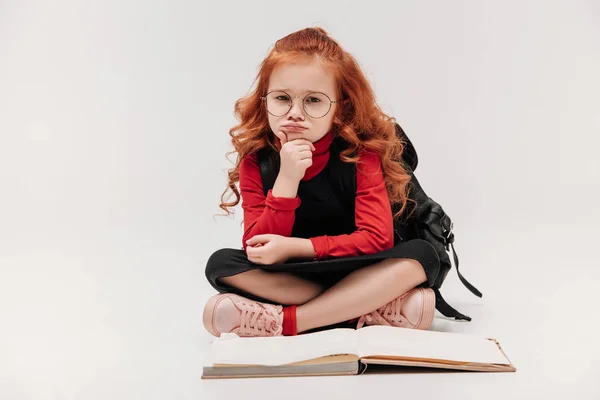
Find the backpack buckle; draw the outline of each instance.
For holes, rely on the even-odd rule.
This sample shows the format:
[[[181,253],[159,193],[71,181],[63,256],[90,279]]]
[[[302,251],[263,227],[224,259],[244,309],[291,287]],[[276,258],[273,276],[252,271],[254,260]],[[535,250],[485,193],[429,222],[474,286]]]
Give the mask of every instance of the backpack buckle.
[[[451,221],[450,228],[450,229],[446,231],[446,230],[443,231],[443,235],[445,239],[445,246],[447,251],[449,251],[449,245],[453,243],[454,241],[454,235],[452,231],[453,229],[453,224]]]

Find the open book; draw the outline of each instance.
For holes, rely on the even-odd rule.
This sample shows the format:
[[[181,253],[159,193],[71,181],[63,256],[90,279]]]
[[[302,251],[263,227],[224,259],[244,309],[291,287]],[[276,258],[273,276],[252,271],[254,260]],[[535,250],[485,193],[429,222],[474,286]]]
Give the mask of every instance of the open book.
[[[496,372],[512,372],[517,371],[500,347],[498,341],[465,334],[428,331],[382,326],[369,326],[358,330],[350,329],[337,329],[295,336],[279,337],[240,338],[234,334],[225,334],[213,341],[209,348],[208,360],[203,369],[202,378],[231,378],[332,375],[357,375],[363,373],[369,364],[438,368],[454,370]]]

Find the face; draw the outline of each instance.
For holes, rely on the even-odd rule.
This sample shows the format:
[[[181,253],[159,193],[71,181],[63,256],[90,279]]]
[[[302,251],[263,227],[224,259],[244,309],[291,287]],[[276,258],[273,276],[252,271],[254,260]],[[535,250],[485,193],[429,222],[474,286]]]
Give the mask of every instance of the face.
[[[282,131],[286,134],[288,141],[303,138],[315,142],[323,137],[331,128],[337,104],[329,102],[337,100],[334,76],[323,68],[317,60],[298,63],[285,63],[275,68],[270,77],[267,100],[267,106],[271,112],[267,112],[270,127],[273,132]],[[292,107],[287,111],[290,101],[292,101]],[[300,125],[299,129],[290,125]],[[321,117],[324,112],[328,113]]]

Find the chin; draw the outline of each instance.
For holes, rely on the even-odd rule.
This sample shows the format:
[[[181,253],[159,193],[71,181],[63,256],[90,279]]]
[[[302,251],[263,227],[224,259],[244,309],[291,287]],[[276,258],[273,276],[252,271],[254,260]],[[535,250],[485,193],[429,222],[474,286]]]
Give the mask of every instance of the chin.
[[[307,135],[304,133],[291,132],[287,133],[287,135],[288,140],[291,141],[297,139],[304,139],[309,140],[312,142],[313,140]]]

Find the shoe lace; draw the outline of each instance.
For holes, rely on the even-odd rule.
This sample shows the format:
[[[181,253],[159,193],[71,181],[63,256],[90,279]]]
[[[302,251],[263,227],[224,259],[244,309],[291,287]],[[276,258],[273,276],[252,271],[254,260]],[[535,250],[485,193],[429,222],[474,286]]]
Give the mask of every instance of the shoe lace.
[[[282,324],[278,323],[278,314],[273,310],[254,303],[247,303],[245,302],[238,305],[241,311],[241,321],[238,333],[245,336],[274,336],[279,335],[282,331]]]
[[[382,307],[359,318],[357,325],[357,329],[359,329],[364,325],[379,325],[392,326],[392,324],[403,324],[406,320],[405,316],[401,314],[403,302],[403,298],[397,298]]]

